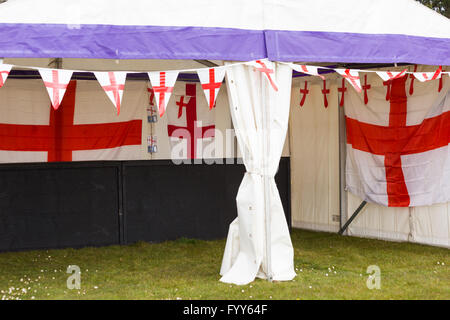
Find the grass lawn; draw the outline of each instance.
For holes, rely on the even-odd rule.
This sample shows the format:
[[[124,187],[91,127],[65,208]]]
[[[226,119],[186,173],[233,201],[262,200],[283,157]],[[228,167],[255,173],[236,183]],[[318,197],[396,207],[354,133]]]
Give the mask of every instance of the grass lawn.
[[[397,243],[341,236],[335,234],[293,230],[292,239],[295,249],[295,264],[297,276],[293,281],[273,283],[258,279],[246,287],[219,283],[219,272],[225,240],[205,241],[184,239],[156,244],[141,243],[125,246],[112,246],[108,247],[0,253],[0,297],[11,299],[239,299],[450,299],[450,253],[448,249],[404,243]],[[381,270],[381,290],[369,290],[366,285],[367,275],[366,270],[369,265],[378,265]],[[66,286],[68,265],[78,265],[81,269],[81,290],[69,290]]]

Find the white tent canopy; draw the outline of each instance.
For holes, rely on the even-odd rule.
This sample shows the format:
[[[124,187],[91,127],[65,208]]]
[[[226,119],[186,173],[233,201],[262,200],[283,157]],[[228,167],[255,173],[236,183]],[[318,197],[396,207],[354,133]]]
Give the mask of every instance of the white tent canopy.
[[[344,0],[336,2],[324,0],[283,0],[219,1],[197,0],[186,2],[174,0],[161,1],[151,0],[97,0],[94,7],[89,0],[10,0],[0,5],[0,57],[34,57],[137,59],[190,59],[251,60],[259,58],[268,58],[273,61],[313,61],[387,63],[403,62],[442,65],[450,64],[449,46],[450,24],[448,19],[412,0],[378,0]]]

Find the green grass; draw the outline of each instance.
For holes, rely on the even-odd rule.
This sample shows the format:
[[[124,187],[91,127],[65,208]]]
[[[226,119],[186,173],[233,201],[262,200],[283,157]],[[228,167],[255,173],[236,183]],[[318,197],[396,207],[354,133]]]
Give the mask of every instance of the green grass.
[[[141,243],[125,246],[113,246],[109,247],[0,253],[0,297],[12,299],[192,299],[450,299],[450,253],[448,249],[405,243],[397,243],[349,237],[342,237],[335,234],[293,230],[292,239],[295,249],[295,265],[298,275],[293,281],[273,283],[258,279],[249,285],[239,286],[219,283],[219,272],[225,241],[204,241],[184,239],[156,244]],[[81,290],[70,290],[66,288],[67,266],[74,264],[81,267]],[[369,290],[366,285],[368,265],[378,265],[381,270],[381,290]]]

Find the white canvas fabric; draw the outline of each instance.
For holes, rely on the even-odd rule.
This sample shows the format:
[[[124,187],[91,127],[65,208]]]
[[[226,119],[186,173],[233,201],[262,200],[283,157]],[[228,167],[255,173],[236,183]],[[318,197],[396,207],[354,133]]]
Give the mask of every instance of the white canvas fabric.
[[[74,27],[86,24],[113,25],[134,25],[139,26],[151,24],[157,26],[181,26],[217,27],[259,30],[268,29],[275,30],[364,33],[369,34],[400,34],[430,37],[450,38],[448,19],[411,0],[377,0],[348,0],[332,3],[328,0],[303,0],[299,1],[289,0],[285,1],[273,0],[249,0],[244,2],[237,0],[222,2],[203,0],[194,0],[184,4],[178,0],[165,0],[163,6],[158,0],[135,0],[131,2],[124,0],[97,0],[94,7],[89,0],[63,1],[59,0],[8,0],[0,11],[0,21],[4,23],[20,23],[67,24]],[[408,20],[415,23],[403,23]]]
[[[335,232],[339,231],[339,138],[338,111],[343,108],[338,107],[339,100],[337,88],[340,87],[341,82],[340,75],[338,80],[334,81],[328,78],[330,93],[328,97],[329,107],[325,109],[322,88],[323,82],[318,78],[307,77],[293,81],[290,116],[290,127],[289,131],[291,158],[290,170],[291,174],[291,204],[292,226],[298,228],[320,231]],[[309,91],[305,98],[304,104],[301,108],[299,104],[305,94],[300,91],[304,89],[305,81],[309,81],[307,87]],[[348,84],[346,90],[353,90]]]
[[[238,216],[230,225],[228,236],[220,273],[222,277],[219,281],[241,285],[249,283],[257,277],[267,278],[265,224],[264,173],[269,177],[270,187],[269,193],[271,229],[270,234],[272,273],[274,280],[292,280],[295,276],[293,261],[293,249],[281,202],[274,178],[281,155],[288,125],[291,85],[291,70],[289,66],[276,64],[275,71],[272,75],[280,86],[278,92],[274,91],[262,74],[254,71],[252,66],[238,65],[227,70],[227,82],[230,104],[230,109],[240,151],[247,171],[241,184],[236,198],[238,211]],[[263,122],[263,96],[266,101],[268,110],[267,120],[270,125],[268,135],[262,130]],[[263,146],[263,139],[268,139],[268,150],[264,153]],[[266,169],[263,165],[264,156],[268,156]]]

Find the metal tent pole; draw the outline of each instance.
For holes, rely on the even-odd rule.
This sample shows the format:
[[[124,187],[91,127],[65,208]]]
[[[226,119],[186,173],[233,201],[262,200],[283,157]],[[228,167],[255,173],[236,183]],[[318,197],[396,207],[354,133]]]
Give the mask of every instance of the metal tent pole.
[[[365,206],[367,203],[366,201],[362,201],[360,205],[359,206],[348,220],[344,225],[339,231],[338,234],[341,235],[343,234],[351,223],[361,211]]]
[[[347,220],[348,210],[348,203],[347,194],[345,190],[346,182],[345,172],[346,162],[346,123],[345,118],[344,107],[338,107],[338,117],[339,139],[339,187],[340,223],[339,227],[341,228],[345,224]]]

